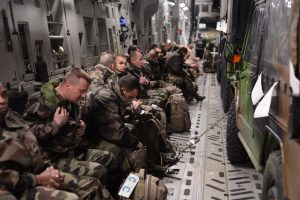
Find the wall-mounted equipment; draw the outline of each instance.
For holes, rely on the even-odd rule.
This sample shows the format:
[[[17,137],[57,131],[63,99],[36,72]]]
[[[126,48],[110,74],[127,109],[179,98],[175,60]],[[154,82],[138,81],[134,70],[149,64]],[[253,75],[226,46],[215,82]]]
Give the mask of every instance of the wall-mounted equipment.
[[[2,15],[4,27],[6,35],[6,39],[7,51],[12,52],[13,50],[12,40],[11,37],[9,28],[8,19],[6,13],[4,9],[2,9]]]

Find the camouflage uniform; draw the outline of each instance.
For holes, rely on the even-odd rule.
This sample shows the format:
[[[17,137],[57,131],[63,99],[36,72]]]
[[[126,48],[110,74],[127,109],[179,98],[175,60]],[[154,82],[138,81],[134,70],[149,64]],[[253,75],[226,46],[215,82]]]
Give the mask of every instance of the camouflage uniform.
[[[43,86],[41,92],[35,93],[30,97],[23,116],[29,123],[33,132],[37,138],[41,147],[43,153],[44,159],[48,159],[49,162],[63,171],[72,173],[79,176],[86,175],[100,178],[103,183],[106,178],[106,167],[112,168],[116,168],[116,158],[111,153],[98,150],[90,150],[82,153],[77,151],[83,143],[83,139],[75,133],[76,129],[79,128],[80,112],[78,105],[64,100],[55,92],[55,87],[57,87],[59,83],[55,82],[49,82]],[[53,119],[56,108],[60,106],[66,108],[69,113],[69,120],[63,127],[59,128]],[[82,154],[85,155],[80,157],[86,161],[78,161],[73,159]],[[88,149],[88,143],[80,149]]]
[[[97,88],[90,93],[89,96],[90,101],[89,120],[90,126],[89,130],[96,131],[94,134],[100,142],[102,138],[103,139],[121,147],[134,149],[137,145],[139,141],[135,136],[131,134],[124,124],[124,117],[127,110],[128,103],[124,100],[122,95],[120,93],[120,89],[117,83],[113,82],[106,87],[105,86]]]
[[[95,66],[95,70],[91,71],[89,74],[90,78],[92,79],[92,83],[90,86],[90,90],[91,90],[99,86],[107,84],[113,79],[117,76],[116,75],[114,71],[107,67],[101,64],[99,64]]]
[[[11,199],[51,199],[64,200],[87,199],[99,199],[104,193],[99,194],[99,181],[95,179],[86,177],[79,178],[69,174],[65,174],[65,178],[64,182],[59,190],[45,187],[37,185],[37,180],[35,175],[40,173],[45,170],[46,166],[45,162],[44,162],[37,142],[35,137],[29,129],[29,128],[18,114],[11,111],[8,111],[0,123],[0,193],[0,199],[10,200]]]
[[[130,131],[125,125],[124,120],[124,116],[126,112],[127,103],[121,99],[123,99],[118,88],[113,87],[113,83],[106,86],[98,87],[89,94],[89,103],[90,101],[87,129],[88,133],[93,136],[98,148],[113,153],[118,160],[119,169],[114,171],[112,175],[109,178],[111,185],[108,186],[111,192],[115,191],[117,193],[119,186],[131,170],[134,164],[129,162],[129,154],[137,147],[139,140]]]
[[[160,106],[160,107],[164,107],[167,98],[166,94],[156,93],[156,92],[150,95],[152,96],[148,96],[148,91],[150,90],[150,86],[149,85],[147,86],[141,86],[141,93],[139,98],[142,102],[142,103],[146,105],[150,105],[154,104]],[[150,81],[149,77],[148,77],[151,72],[151,70],[150,68],[146,69],[145,68],[139,69],[132,65],[129,65],[127,69],[128,73],[132,74],[134,76],[138,79],[140,79],[140,77],[142,74],[148,78]]]
[[[177,52],[173,52],[167,60],[167,67],[169,75],[166,79],[166,81],[175,85],[183,91],[183,93],[184,97],[188,99],[197,95],[198,88],[196,84],[194,82],[194,77],[191,76],[185,68],[184,62],[185,62],[183,55],[182,55]]]

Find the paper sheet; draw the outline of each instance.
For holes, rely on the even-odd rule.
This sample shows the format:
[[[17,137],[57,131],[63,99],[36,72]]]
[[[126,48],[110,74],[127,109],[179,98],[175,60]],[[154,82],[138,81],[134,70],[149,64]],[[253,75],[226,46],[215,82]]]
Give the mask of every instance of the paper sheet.
[[[264,94],[262,88],[262,80],[261,82],[262,77],[262,73],[261,73],[258,78],[251,93],[251,97],[253,105],[256,105],[261,98],[262,98]]]
[[[290,60],[289,68],[290,84],[290,85],[292,89],[293,95],[297,96],[298,95],[300,94],[299,88],[300,86],[300,82],[295,75],[295,73],[293,65],[291,61]]]
[[[270,108],[272,97],[272,96],[274,89],[278,83],[279,82],[275,82],[269,90],[264,97],[257,106],[254,113],[254,118],[268,117]]]

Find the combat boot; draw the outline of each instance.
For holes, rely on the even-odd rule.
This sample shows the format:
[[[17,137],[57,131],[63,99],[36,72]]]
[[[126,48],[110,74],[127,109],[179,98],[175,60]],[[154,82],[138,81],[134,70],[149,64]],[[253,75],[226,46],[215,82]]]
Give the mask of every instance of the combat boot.
[[[196,93],[194,96],[194,98],[198,101],[196,102],[203,101],[205,98],[205,96],[201,96]]]

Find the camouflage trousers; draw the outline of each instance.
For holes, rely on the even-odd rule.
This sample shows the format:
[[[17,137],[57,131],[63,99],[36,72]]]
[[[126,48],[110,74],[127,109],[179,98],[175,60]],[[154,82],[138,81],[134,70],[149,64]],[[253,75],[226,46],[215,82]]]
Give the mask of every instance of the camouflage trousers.
[[[100,180],[102,184],[103,183],[106,183],[107,177],[107,168],[111,169],[112,168],[116,168],[118,165],[116,157],[111,153],[107,151],[104,151],[96,149],[88,149],[87,153],[84,156],[81,160],[74,159],[70,158],[60,158],[56,163],[55,167],[59,169],[64,172],[67,172],[73,174],[77,176],[87,176],[94,177]]]
[[[105,183],[107,179],[107,171],[106,167],[98,163],[86,161],[79,161],[75,159],[63,158],[62,158],[56,163],[55,167],[63,172],[70,173],[77,176],[86,176],[93,177],[98,179],[102,182],[100,183]]]
[[[61,187],[60,189],[62,189],[66,191],[72,192],[78,195],[79,199],[86,200],[100,200],[98,199],[105,200],[111,200],[113,199],[110,194],[109,192],[98,179],[92,177],[84,176],[76,176],[69,173],[63,173],[65,176],[64,182]]]
[[[185,98],[189,98],[194,96],[197,93],[198,89],[198,88],[195,82],[193,82],[191,78],[187,76],[186,77],[182,76],[181,76],[172,75],[168,76],[166,81],[170,83],[171,83],[176,86],[180,89],[181,89]]]
[[[64,181],[58,189],[50,188],[42,186],[37,186],[33,188],[29,188],[22,193],[20,197],[16,198],[13,194],[5,190],[0,190],[0,200],[14,200],[18,199],[23,200],[79,200],[113,200],[109,192],[100,182],[100,181],[94,178],[84,176],[80,177],[72,175],[68,173],[61,173],[65,176]]]
[[[61,190],[44,187],[39,186],[27,190],[21,197],[17,198],[11,193],[5,190],[0,190],[0,200],[18,200],[16,199],[25,200],[78,200],[80,199],[78,195],[77,194]]]
[[[95,162],[105,166],[110,169],[114,169],[118,167],[118,161],[116,156],[108,151],[104,151],[99,149],[88,149],[88,150],[85,155],[83,159],[85,161]]]
[[[108,175],[108,179],[107,186],[111,193],[112,194],[116,195],[118,192],[119,188],[123,181],[129,173],[131,170],[131,166],[127,157],[127,153],[125,149],[116,145],[105,140],[101,140],[98,145],[97,148],[101,150],[108,151],[114,155],[117,158],[118,168],[112,169],[110,169],[110,173]]]
[[[121,170],[125,172],[128,173],[131,171],[130,164],[127,158],[126,157],[126,150],[121,147],[118,146],[105,140],[101,140],[98,145],[97,148],[103,151],[107,151],[113,154],[117,159],[117,165],[120,171]]]

